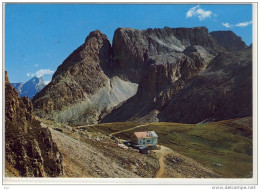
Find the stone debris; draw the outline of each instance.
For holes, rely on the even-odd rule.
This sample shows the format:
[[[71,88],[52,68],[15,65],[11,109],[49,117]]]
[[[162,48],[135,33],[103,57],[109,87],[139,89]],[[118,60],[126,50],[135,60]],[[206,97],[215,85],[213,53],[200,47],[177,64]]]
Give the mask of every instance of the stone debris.
[[[118,142],[118,146],[123,149],[127,150],[128,148],[128,147],[122,144],[119,144]]]

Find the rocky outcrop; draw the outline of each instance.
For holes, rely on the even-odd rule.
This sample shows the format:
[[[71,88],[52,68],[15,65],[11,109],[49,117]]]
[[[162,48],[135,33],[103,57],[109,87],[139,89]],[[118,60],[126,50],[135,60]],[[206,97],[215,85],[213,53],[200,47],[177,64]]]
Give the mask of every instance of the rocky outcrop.
[[[110,44],[106,36],[99,31],[94,31],[86,38],[85,43],[76,50],[60,65],[55,73],[54,73],[52,81],[39,93],[34,97],[33,102],[36,114],[42,116],[40,117],[54,118],[54,117],[58,118],[60,114],[58,113],[65,110],[72,105],[80,102],[85,100],[85,97],[89,97],[95,93],[100,89],[105,86],[109,79],[108,78],[103,71],[101,65],[109,64],[108,63],[110,56],[111,48]]]
[[[103,113],[101,122],[122,121],[128,120],[135,121],[153,121],[157,121],[157,118],[151,119],[145,115],[151,115],[156,116],[157,110],[162,108],[164,104],[183,88],[186,80],[195,75],[207,67],[210,61],[214,58],[217,53],[223,50],[209,34],[205,27],[191,28],[182,28],[172,29],[167,27],[163,29],[158,29],[138,30],[126,28],[120,28],[115,31],[113,46],[113,51],[114,67],[120,67],[117,71],[120,76],[121,72],[127,79],[135,81],[139,83],[137,94],[126,102],[110,110],[108,110],[109,114]],[[145,119],[140,119],[144,117]]]
[[[251,116],[252,100],[252,84],[251,80],[252,74],[252,51],[250,48],[235,52],[231,52],[218,48],[206,46],[206,48],[199,45],[187,46],[182,52],[171,52],[158,55],[150,56],[147,62],[149,64],[143,72],[143,76],[140,82],[137,94],[133,98],[103,114],[101,122],[130,121],[146,122],[157,121],[166,121],[190,123],[196,123],[205,120],[219,120],[231,118]],[[203,76],[203,73],[210,72],[212,74]],[[216,69],[210,70],[211,66]],[[215,52],[218,52],[218,56]]]
[[[252,115],[252,49],[250,48],[244,50],[221,53],[212,60],[205,70],[187,80],[178,80],[169,85],[152,99],[145,98],[139,99],[138,94],[123,104],[111,110],[103,116],[102,122],[125,121],[152,122],[161,121],[185,123],[196,123],[203,122],[218,121],[227,119],[247,117]],[[144,93],[150,91],[146,89]],[[142,89],[140,83],[140,87],[138,90]],[[157,78],[153,76],[152,79]],[[154,86],[152,89],[156,89]]]
[[[13,177],[11,176],[36,177],[55,177],[62,176],[63,174],[62,156],[52,138],[49,129],[45,127],[41,127],[40,122],[35,119],[32,113],[33,107],[31,102],[28,97],[19,98],[16,90],[10,84],[6,72],[5,79],[5,150],[6,176]]]
[[[36,114],[42,117],[53,119],[57,121],[72,124],[77,124],[96,123],[101,112],[104,109],[112,107],[134,95],[137,89],[137,84],[122,80],[114,75],[109,69],[112,59],[112,51],[110,43],[106,36],[97,30],[98,31],[91,32],[85,41],[86,42],[76,50],[60,65],[55,73],[54,73],[52,81],[39,93],[34,97],[33,102]]]
[[[193,76],[204,70],[217,53],[223,50],[219,47],[217,43],[208,33],[207,29],[203,27],[188,29],[184,28],[172,29],[169,28],[141,31],[131,29],[119,29],[122,36],[126,38],[122,44],[127,47],[119,47],[123,50],[122,52],[114,53],[115,64],[120,65],[120,63],[128,64],[130,60],[125,60],[127,56],[135,61],[139,61],[139,65],[142,65],[142,69],[137,69],[136,76],[132,73],[127,77],[128,73],[124,72],[125,76],[130,80],[133,75],[135,79],[140,80],[138,89],[137,94],[126,102],[110,110],[102,115],[102,122],[123,121],[127,120],[136,121],[158,121],[157,115],[159,110],[171,99],[173,95],[178,93],[184,86],[186,81]],[[151,44],[147,46],[147,59],[140,60],[142,57],[137,55],[143,55],[137,49],[141,50],[146,48],[143,44]],[[130,44],[138,44],[136,49],[129,47],[129,39],[133,40]],[[124,53],[125,49],[132,49],[130,52]],[[116,37],[118,32],[116,30],[114,41],[115,42],[117,38]],[[154,42],[150,43],[151,35]],[[141,34],[145,36],[139,39],[141,36],[136,34]],[[139,37],[139,38],[132,38],[133,35]],[[128,67],[135,68],[129,64]],[[138,77],[140,71],[140,79]],[[133,49],[134,50],[137,52],[133,53]],[[124,71],[121,67],[121,72]],[[143,43],[141,46],[139,42]],[[115,49],[113,43],[113,50]],[[153,119],[150,118],[152,115]]]
[[[142,73],[144,76],[140,82],[138,92],[140,93],[136,95],[142,96],[142,100],[147,100],[151,98],[155,98],[168,88],[168,87],[174,85],[177,89],[176,83],[181,84],[180,80],[184,82],[204,69],[214,57],[214,55],[210,53],[205,49],[201,46],[190,46],[181,53],[172,53],[159,55],[155,56],[151,56],[148,62],[149,64],[148,69]]]
[[[156,29],[140,30],[129,28],[118,28],[115,32],[113,40],[113,59],[114,63],[113,68],[117,74],[121,75],[129,80],[138,83],[142,80],[144,70],[146,70],[150,58],[158,55],[173,54],[183,52],[187,47],[192,46],[202,46],[213,54],[215,54],[223,49],[217,45],[219,44],[212,38],[212,36],[208,33],[208,29],[204,27],[186,28],[172,28],[166,27],[163,29]]]
[[[208,65],[207,69],[191,79],[179,93],[171,99],[158,116],[160,121],[171,121],[185,123],[197,123],[203,121],[216,121],[234,118],[240,118],[252,115],[252,49],[250,48],[240,51],[226,52],[219,55]]]
[[[241,37],[238,36],[231,31],[230,30],[228,31],[215,31],[210,33],[212,36],[219,44],[221,46],[227,50],[231,51],[242,50],[248,47],[247,46],[242,40]]]

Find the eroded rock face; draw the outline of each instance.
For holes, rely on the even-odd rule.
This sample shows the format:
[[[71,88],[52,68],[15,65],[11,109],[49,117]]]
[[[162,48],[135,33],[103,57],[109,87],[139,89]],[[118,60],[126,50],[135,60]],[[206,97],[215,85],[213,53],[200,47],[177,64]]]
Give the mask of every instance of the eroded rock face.
[[[178,44],[179,49],[175,48],[162,51],[158,54],[149,55],[147,60],[145,69],[142,70],[142,77],[140,81],[138,90],[136,95],[124,103],[110,110],[103,115],[101,122],[130,121],[147,122],[166,121],[190,123],[196,123],[205,120],[219,120],[231,118],[251,116],[252,100],[252,84],[251,80],[252,72],[252,51],[250,48],[246,49],[238,44],[233,43],[232,48],[227,47],[224,43],[222,49],[212,37],[206,38],[211,34],[205,34],[203,27],[198,36],[194,36],[195,32],[187,34],[189,30],[180,29],[172,30],[174,35],[181,43],[173,42],[169,44]],[[129,37],[123,42],[127,46],[132,35],[129,35],[130,30],[126,30]],[[231,52],[223,49],[225,48],[233,50],[235,46],[243,51]],[[210,71],[211,75],[202,76],[202,73],[208,73],[211,67],[216,68]],[[129,52],[131,61],[135,55],[141,55]],[[130,62],[125,59],[125,55],[122,63],[126,64]],[[127,49],[124,46],[120,49]],[[145,39],[140,41],[144,43]],[[140,57],[135,60],[141,60]],[[182,30],[182,33],[177,32]],[[135,42],[130,43],[135,45]]]
[[[126,120],[137,121],[158,121],[157,115],[158,111],[162,109],[168,101],[184,87],[186,81],[206,68],[209,63],[217,54],[223,50],[209,34],[206,28],[201,27],[189,29],[184,28],[172,29],[169,28],[141,31],[130,29],[119,29],[115,32],[115,36],[113,45],[115,65],[120,65],[124,64],[128,66],[125,68],[136,68],[131,65],[127,65],[132,61],[137,65],[141,65],[140,69],[132,69],[136,74],[125,72],[123,66],[119,72],[124,71],[125,77],[131,80],[132,75],[136,79],[140,80],[138,90],[136,95],[121,105],[109,110],[109,114],[104,114],[102,118],[102,122],[122,121]],[[116,39],[120,37],[124,39],[120,39],[121,46],[119,49],[116,44]],[[147,52],[147,56],[142,56],[143,52]],[[149,118],[150,114],[154,119]]]
[[[42,116],[42,117],[53,118],[55,113],[62,111],[68,107],[81,101],[97,92],[100,88],[104,87],[109,79],[108,78],[103,71],[101,65],[105,65],[108,64],[111,53],[111,47],[109,42],[106,36],[99,31],[94,31],[86,38],[85,43],[76,50],[60,65],[55,73],[54,73],[52,81],[39,93],[34,97],[33,102],[36,114]]]
[[[208,32],[207,28],[203,27],[187,28],[170,28],[166,27],[163,29],[156,29],[140,30],[129,28],[118,28],[115,32],[113,40],[113,50],[114,70],[121,76],[126,78],[131,81],[138,83],[142,80],[143,73],[147,68],[149,58],[154,56],[161,55],[179,53],[184,51],[188,47],[197,45],[202,46],[206,49],[210,51],[211,54],[217,54],[215,53],[223,50],[218,44],[212,37]]]
[[[72,124],[79,124],[96,123],[102,110],[108,108],[112,107],[134,95],[137,89],[137,84],[121,80],[121,79],[113,75],[109,68],[111,67],[112,55],[112,51],[110,43],[106,36],[97,30],[98,31],[91,32],[85,41],[85,43],[76,50],[60,65],[55,73],[51,82],[39,93],[34,97],[33,102],[36,114],[42,117],[53,119],[60,122]]]
[[[203,121],[216,121],[234,118],[240,118],[252,115],[252,49],[250,48],[240,51],[227,52],[220,54],[208,65],[207,69],[191,79],[177,95],[173,97],[159,115],[160,120],[165,121],[171,121],[185,123],[197,123]]]
[[[53,177],[62,176],[63,174],[62,156],[56,145],[53,141],[49,130],[40,126],[40,122],[35,119],[32,113],[33,109],[31,101],[26,97],[19,98],[16,90],[10,84],[6,72],[5,79],[5,153],[6,173],[8,176],[39,177]]]
[[[242,40],[241,37],[238,36],[231,31],[215,31],[210,33],[215,40],[218,41],[219,44],[227,50],[231,51],[242,50],[248,47],[247,46]]]
[[[39,93],[33,98],[33,103],[35,108],[36,114],[39,114],[43,116],[53,114],[53,111],[61,111],[65,107],[77,102],[79,100],[83,100],[85,96],[89,96],[93,94],[103,87],[108,80],[108,78],[103,71],[100,64],[107,64],[109,60],[110,54],[110,44],[106,36],[99,31],[94,31],[87,37],[85,43],[76,50],[60,65],[55,73],[54,73],[52,81]]]

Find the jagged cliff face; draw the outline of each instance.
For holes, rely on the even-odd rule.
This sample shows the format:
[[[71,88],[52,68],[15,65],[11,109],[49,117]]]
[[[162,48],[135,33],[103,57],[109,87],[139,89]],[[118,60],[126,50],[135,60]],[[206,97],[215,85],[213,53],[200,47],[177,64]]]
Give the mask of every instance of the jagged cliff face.
[[[171,121],[185,123],[197,123],[202,121],[207,122],[212,121],[216,121],[234,118],[240,118],[252,115],[252,49],[248,48],[240,51],[227,52],[219,54],[208,66],[206,70],[189,80],[183,89],[169,101],[158,117],[163,121]]]
[[[194,46],[200,46],[210,51],[210,53],[215,54],[222,49],[212,37],[208,32],[208,31],[205,27],[189,28],[177,28],[175,29],[166,27],[163,29],[158,29],[138,30],[130,28],[120,28],[116,30],[114,35],[113,42],[113,51],[114,69],[116,73],[126,78],[131,81],[138,83],[142,80],[144,70],[146,70],[149,64],[150,58],[154,62],[158,55],[164,59],[170,56],[174,56],[184,51],[187,47]],[[160,60],[156,62],[160,64]]]
[[[102,122],[124,121],[128,120],[133,121],[147,122],[158,121],[166,121],[190,123],[196,123],[205,120],[219,120],[240,117],[251,116],[252,103],[251,88],[252,67],[252,56],[251,49],[246,49],[246,47],[239,37],[229,38],[230,46],[214,40],[204,27],[194,29],[175,29],[169,30],[179,41],[171,42],[168,44],[178,44],[179,48],[169,49],[147,56],[147,66],[143,69],[137,94],[126,102],[110,110],[102,116]],[[216,68],[206,77],[202,77],[200,73],[208,73],[211,67]],[[131,53],[131,60],[135,60],[133,57],[142,53]],[[123,44],[128,46],[130,33]],[[230,52],[228,51],[240,48],[241,52]],[[230,36],[229,32],[224,32],[223,36]],[[129,61],[123,59],[122,63],[128,63]],[[121,47],[121,49],[130,49],[127,47]],[[163,36],[170,36],[165,32]],[[124,55],[118,57],[125,57],[125,53],[121,53]],[[138,40],[143,43],[144,40]],[[226,71],[222,72],[223,68]],[[129,44],[136,44],[132,42]],[[140,61],[141,59],[135,58]]]
[[[84,98],[93,94],[105,85],[108,80],[107,76],[102,71],[100,64],[105,64],[108,62],[110,49],[110,45],[105,35],[104,35],[98,31],[92,32],[86,40],[85,43],[76,50],[60,65],[55,73],[54,73],[52,81],[39,93],[34,97],[33,101],[36,113],[44,117],[46,116],[53,117],[54,111],[58,112],[71,105],[81,100],[84,100]]]
[[[113,49],[115,64],[121,66],[123,62],[126,66],[131,68],[131,65],[126,65],[133,60],[136,65],[141,65],[141,68],[133,69],[137,74],[135,75],[132,73],[128,75],[128,71],[124,72],[124,68],[122,66],[120,71],[124,73],[125,77],[131,80],[132,75],[134,78],[139,80],[139,87],[136,95],[125,103],[110,110],[108,115],[104,114],[102,117],[102,122],[119,121],[123,121],[127,120],[144,122],[159,121],[157,115],[167,102],[184,87],[186,81],[206,68],[209,63],[217,54],[223,50],[211,36],[206,28],[202,27],[188,29],[186,28],[169,29],[171,28],[157,29],[144,31],[140,31],[131,29],[118,29],[115,33]],[[126,38],[117,42],[118,36]],[[122,46],[127,46],[118,48],[116,43],[118,43]],[[129,47],[129,41],[132,40]],[[128,57],[124,55],[130,55]],[[126,53],[124,52],[130,50]]]
[[[248,47],[247,46],[242,40],[241,37],[238,36],[231,31],[215,31],[210,33],[215,40],[218,41],[219,44],[227,50],[231,51],[242,50]]]
[[[76,50],[60,65],[55,73],[51,82],[39,93],[34,97],[33,102],[36,114],[40,116],[55,120],[61,122],[72,124],[77,124],[96,123],[101,112],[104,109],[112,107],[134,95],[137,89],[137,84],[121,80],[120,78],[113,76],[109,70],[112,56],[112,51],[110,43],[106,36],[99,31],[94,31],[89,34],[85,41],[85,43]]]
[[[219,33],[209,33],[206,27],[187,28],[170,28],[166,27],[162,29],[139,30],[128,28],[119,28],[115,31],[112,48],[105,35],[98,31],[91,32],[84,44],[71,54],[56,71],[50,84],[37,94],[33,100],[35,111],[37,115],[59,121],[77,125],[101,122],[126,121],[128,120],[145,122],[152,121],[182,121],[177,115],[176,98],[185,96],[180,94],[186,90],[187,92],[196,87],[196,82],[190,84],[194,77],[199,75],[212,64],[218,65],[222,60],[215,61],[218,55],[231,50],[243,50],[246,48],[240,38],[232,34],[230,39],[230,32],[224,32],[223,36],[228,36],[229,43],[223,41],[219,37]],[[184,119],[183,121],[193,123],[205,118],[206,116],[195,118],[198,114],[190,119]],[[200,89],[206,92],[212,81],[205,78],[203,82],[209,84]],[[233,111],[228,111],[225,117],[216,117],[217,119],[234,117]],[[250,108],[250,101],[238,108],[245,109]],[[248,116],[251,114],[245,112],[240,116]],[[243,60],[243,57],[235,57],[238,61]],[[207,116],[208,118],[217,116],[213,114]],[[187,112],[188,114],[191,109],[186,106]],[[227,77],[233,72],[226,72]],[[199,102],[199,98],[193,100]],[[197,113],[191,111],[191,115]],[[220,71],[215,70],[216,74]],[[222,98],[217,96],[213,98]],[[246,77],[251,73],[247,73]],[[239,77],[238,72],[236,77]],[[236,64],[232,62],[231,65]]]
[[[32,113],[33,109],[31,101],[26,97],[19,98],[16,90],[10,84],[6,72],[5,79],[5,166],[6,176],[13,177],[13,176],[34,177],[51,177],[62,176],[63,174],[62,156],[52,139],[49,129],[41,127],[40,122],[35,119]]]

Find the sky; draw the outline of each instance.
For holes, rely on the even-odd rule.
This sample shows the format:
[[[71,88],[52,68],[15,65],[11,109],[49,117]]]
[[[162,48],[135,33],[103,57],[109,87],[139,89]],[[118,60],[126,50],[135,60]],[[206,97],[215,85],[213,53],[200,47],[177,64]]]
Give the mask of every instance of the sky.
[[[138,29],[157,28],[163,28],[166,26],[173,28],[182,27],[193,27],[204,26],[208,28],[209,32],[220,30],[230,30],[242,38],[248,46],[252,43],[252,5],[226,5],[188,4],[184,5],[178,4],[153,5],[145,4],[85,4],[6,4],[5,9],[5,69],[7,70],[10,82],[25,82],[34,76],[43,76],[44,80],[48,82],[59,65],[78,47],[83,44],[89,33],[97,29],[106,34],[112,43],[114,31],[119,27],[129,27]]]

